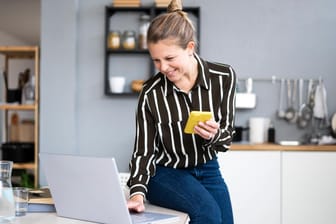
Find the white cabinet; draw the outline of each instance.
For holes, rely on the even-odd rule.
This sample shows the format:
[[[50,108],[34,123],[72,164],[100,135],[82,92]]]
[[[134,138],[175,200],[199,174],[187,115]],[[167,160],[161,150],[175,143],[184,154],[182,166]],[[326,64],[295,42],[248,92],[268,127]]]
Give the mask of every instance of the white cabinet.
[[[244,224],[281,224],[281,181],[280,177],[281,169],[280,151],[229,151],[225,153],[219,153],[218,156],[219,163],[221,167],[221,171],[230,191],[235,223]]]
[[[282,157],[282,206],[283,204],[282,214],[283,224],[314,224],[318,223],[329,224],[335,224],[336,222],[336,167],[336,152],[283,152]]]
[[[219,153],[218,159],[221,167],[221,171],[230,190],[235,222],[241,224],[314,224],[318,223],[329,224],[336,224],[336,215],[335,211],[336,205],[336,152],[319,151],[247,151],[249,150],[237,151],[232,150],[225,153]]]

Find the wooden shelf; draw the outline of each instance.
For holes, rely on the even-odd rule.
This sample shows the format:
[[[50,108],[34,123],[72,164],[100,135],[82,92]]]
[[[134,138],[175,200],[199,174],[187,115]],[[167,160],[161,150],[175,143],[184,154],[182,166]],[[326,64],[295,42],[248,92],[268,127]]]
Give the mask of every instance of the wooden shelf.
[[[9,117],[10,111],[34,111],[34,154],[35,162],[21,163],[14,163],[13,169],[28,169],[33,171],[34,177],[34,186],[38,188],[39,180],[39,163],[38,159],[39,145],[39,73],[40,69],[39,62],[40,58],[38,46],[0,46],[0,55],[4,57],[4,65],[5,73],[8,76],[12,75],[9,71],[14,65],[9,66],[9,61],[13,59],[28,59],[34,61],[34,66],[35,88],[35,103],[30,105],[26,104],[10,103],[6,103],[6,93],[2,98],[0,104],[0,110],[4,111],[3,115],[0,119],[1,119],[2,127],[4,129],[2,139],[3,142],[10,142],[10,139],[8,138],[9,128]]]
[[[36,105],[28,105],[12,104],[0,104],[0,110],[34,110],[36,109]]]
[[[35,163],[14,163],[13,168],[14,169],[35,169]]]
[[[38,47],[32,46],[0,46],[0,53],[4,55],[9,58],[34,58],[35,56],[35,52],[37,51]]]

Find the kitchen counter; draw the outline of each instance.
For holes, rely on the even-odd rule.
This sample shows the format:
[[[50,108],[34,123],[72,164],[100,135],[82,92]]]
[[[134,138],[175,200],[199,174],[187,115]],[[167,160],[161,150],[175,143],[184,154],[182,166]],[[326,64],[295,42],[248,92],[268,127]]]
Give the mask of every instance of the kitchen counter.
[[[17,217],[10,223],[15,224],[44,224],[48,223],[51,224],[95,224],[92,222],[86,221],[57,216],[57,214],[52,212],[51,213],[47,212],[43,212],[39,213],[31,212],[33,213],[27,213],[25,216]],[[146,204],[146,210],[152,212],[158,212],[176,215],[179,217],[179,220],[175,222],[170,222],[168,223],[175,224],[185,224],[189,223],[189,218],[187,214],[173,210],[160,207],[148,204]]]
[[[301,145],[293,146],[274,144],[269,144],[267,143],[263,144],[259,144],[239,143],[233,143],[231,146],[230,150],[237,151],[288,151],[336,151],[336,145]]]

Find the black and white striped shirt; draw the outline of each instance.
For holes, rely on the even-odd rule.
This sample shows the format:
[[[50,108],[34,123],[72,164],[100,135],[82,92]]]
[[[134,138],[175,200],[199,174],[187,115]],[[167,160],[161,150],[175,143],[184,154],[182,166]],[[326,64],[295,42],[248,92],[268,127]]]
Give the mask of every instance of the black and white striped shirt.
[[[177,168],[182,168],[193,167],[213,159],[218,151],[224,151],[228,150],[231,143],[234,124],[235,108],[234,104],[236,79],[234,71],[231,66],[223,64],[207,62],[200,58],[195,54],[198,64],[198,77],[194,86],[188,94],[180,90],[161,73],[148,80],[145,84],[139,98],[136,117],[136,134],[133,154],[130,162],[131,174],[129,182],[131,196],[138,193],[145,195],[147,191],[147,186],[150,176],[154,176],[156,165]],[[206,140],[197,135],[184,133],[184,127],[188,118],[189,114],[192,110],[201,111],[211,111],[213,115],[214,120],[220,124],[220,131],[210,140]]]

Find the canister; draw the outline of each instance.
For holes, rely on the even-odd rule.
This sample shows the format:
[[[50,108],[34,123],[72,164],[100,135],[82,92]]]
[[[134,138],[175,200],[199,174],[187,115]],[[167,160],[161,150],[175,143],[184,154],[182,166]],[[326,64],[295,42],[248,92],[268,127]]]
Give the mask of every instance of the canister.
[[[112,31],[109,33],[108,40],[108,48],[113,49],[119,49],[120,47],[120,32],[118,31]]]
[[[136,43],[135,31],[130,30],[126,30],[123,35],[123,39],[122,44],[123,48],[127,50],[131,50],[135,49]]]

